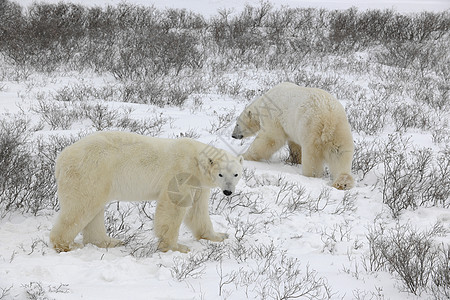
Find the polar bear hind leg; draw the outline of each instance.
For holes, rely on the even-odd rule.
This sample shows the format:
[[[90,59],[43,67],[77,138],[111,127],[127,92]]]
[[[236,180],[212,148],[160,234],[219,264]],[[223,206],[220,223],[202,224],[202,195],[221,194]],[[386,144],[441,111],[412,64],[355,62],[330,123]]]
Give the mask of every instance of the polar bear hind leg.
[[[56,223],[52,229],[50,235],[50,240],[54,247],[57,252],[66,252],[72,250],[76,248],[81,248],[82,245],[74,242],[74,240],[77,235],[82,229],[78,222],[78,220],[72,216],[65,216],[60,213]]]
[[[83,229],[86,226],[93,220],[98,210],[84,207],[78,207],[74,209],[69,209],[66,205],[70,205],[72,203],[76,203],[76,199],[64,199],[66,204],[62,206],[58,217],[56,223],[52,229],[50,235],[50,239],[55,249],[59,252],[66,252],[72,250],[72,249],[81,247],[82,246],[74,242],[75,238]],[[76,198],[74,196],[69,196]]]
[[[117,239],[112,238],[107,235],[105,226],[104,211],[104,207],[92,220],[83,230],[83,243],[86,244],[90,243],[95,245],[101,248],[115,247],[123,245],[123,242]]]

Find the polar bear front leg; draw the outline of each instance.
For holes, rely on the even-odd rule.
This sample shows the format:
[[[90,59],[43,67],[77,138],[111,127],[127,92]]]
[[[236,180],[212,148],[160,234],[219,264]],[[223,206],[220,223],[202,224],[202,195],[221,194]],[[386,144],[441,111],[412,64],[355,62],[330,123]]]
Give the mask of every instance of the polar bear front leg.
[[[163,194],[158,201],[155,213],[154,226],[155,233],[159,240],[158,249],[163,252],[166,252],[170,250],[185,253],[189,252],[191,250],[186,246],[178,243],[179,228],[186,213],[186,208],[172,203],[166,192],[161,194]]]
[[[323,156],[320,150],[313,147],[302,147],[302,171],[304,176],[311,177],[322,177],[324,170],[324,161]]]
[[[330,169],[333,180],[334,180],[332,186],[336,188],[336,189],[345,190],[351,189],[355,184],[353,176],[351,174],[351,170],[353,155],[353,150],[348,150],[350,151],[340,152],[332,154],[328,160],[328,164]]]
[[[253,142],[248,149],[243,155],[245,160],[250,160],[254,161],[267,160],[286,143],[286,140],[283,133],[270,133],[263,131],[258,134]]]
[[[106,232],[104,217],[104,207],[93,219],[83,230],[83,243],[85,244],[90,243],[95,245],[101,248],[107,248],[119,246],[123,245],[122,241],[109,237]]]
[[[205,239],[210,240],[216,242],[220,242],[227,238],[228,238],[228,234],[214,231],[211,220],[209,214],[208,202],[210,194],[210,189],[202,189],[197,199],[193,199],[193,204],[187,213],[184,222],[192,232],[196,239]]]

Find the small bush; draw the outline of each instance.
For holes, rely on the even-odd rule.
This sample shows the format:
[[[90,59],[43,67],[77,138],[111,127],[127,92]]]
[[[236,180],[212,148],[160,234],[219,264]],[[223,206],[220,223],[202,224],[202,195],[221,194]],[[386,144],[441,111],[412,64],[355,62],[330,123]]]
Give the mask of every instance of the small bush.
[[[9,121],[1,121],[0,124],[0,196],[0,218],[13,211],[28,212],[36,215],[41,211],[45,209],[53,209],[57,208],[56,190],[56,185],[54,177],[54,165],[57,155],[64,147],[73,142],[73,138],[65,138],[51,137],[47,140],[40,138],[36,140],[31,140],[30,127],[30,123],[22,119],[17,119]]]
[[[59,129],[70,129],[73,123],[83,118],[83,114],[81,110],[81,106],[76,103],[64,102],[59,102],[57,103],[46,101],[42,99],[38,99],[37,104],[31,108],[32,111],[39,114],[42,122],[48,124],[52,130]]]
[[[353,131],[360,133],[364,133],[370,135],[374,135],[380,132],[385,126],[387,122],[388,118],[388,107],[387,103],[382,100],[378,99],[367,99],[366,97],[360,96],[362,97],[350,103],[346,107],[346,111],[349,122]]]
[[[436,157],[433,156],[431,149],[418,149],[409,150],[410,146],[409,141],[395,135],[391,135],[385,146],[383,161],[384,173],[379,177],[382,187],[383,202],[388,205],[394,217],[398,216],[403,209],[414,209],[420,206],[436,206],[449,207],[450,185],[450,159],[448,153],[444,152]]]
[[[434,289],[438,286],[448,291],[448,280],[440,272],[448,266],[448,261],[445,257],[447,249],[434,245],[433,241],[435,237],[447,232],[441,225],[437,224],[431,229],[425,232],[419,232],[415,230],[409,225],[398,225],[387,232],[382,226],[371,229],[367,237],[369,241],[370,252],[369,261],[370,271],[387,270],[398,275],[406,290],[416,295],[420,295],[424,291],[429,289],[432,279],[436,278],[438,284],[434,284]],[[444,253],[444,257],[439,255],[440,252]]]
[[[395,126],[395,130],[401,132],[405,131],[409,128],[418,128],[424,130],[428,130],[433,127],[434,123],[432,111],[426,109],[415,104],[400,104],[393,110],[392,114],[392,118]]]
[[[171,269],[172,276],[179,281],[184,280],[188,278],[199,278],[204,273],[205,267],[205,263],[210,259],[207,255],[205,256],[203,252],[192,254],[194,253],[188,254],[188,257],[180,257],[178,256],[173,258],[173,265]]]
[[[42,300],[53,299],[47,294],[50,293],[69,293],[70,291],[68,287],[68,284],[52,285],[45,285],[41,282],[32,281],[27,284],[23,284],[22,286],[25,290],[27,297],[27,299],[36,300]]]
[[[450,298],[450,247],[442,244],[438,248],[435,261],[435,266],[433,269],[431,276],[431,291],[436,300],[437,299],[442,300]]]
[[[377,165],[381,163],[382,157],[382,151],[380,148],[380,142],[377,140],[368,141],[362,140],[355,140],[355,148],[352,165],[352,170],[354,173],[359,175],[361,180],[364,179],[367,174],[374,169]]]
[[[245,289],[247,291],[251,290],[256,292],[259,299],[295,299],[299,298],[314,299],[332,299],[334,295],[325,279],[319,276],[315,270],[311,270],[307,265],[304,271],[300,266],[298,259],[290,257],[284,252],[279,252],[270,247],[264,247],[256,246],[252,248],[257,262],[257,267],[248,269],[240,268],[238,272],[234,271],[230,273],[224,274],[222,268],[219,269],[220,282],[219,287],[219,295],[223,292],[224,285],[233,283],[238,287]]]

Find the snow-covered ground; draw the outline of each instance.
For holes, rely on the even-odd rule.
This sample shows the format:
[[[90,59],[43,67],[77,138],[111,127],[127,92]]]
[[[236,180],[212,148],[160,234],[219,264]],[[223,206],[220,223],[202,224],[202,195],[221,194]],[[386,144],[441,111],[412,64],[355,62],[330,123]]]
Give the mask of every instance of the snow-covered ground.
[[[379,225],[392,229],[396,224],[382,198],[376,175],[372,171],[349,192],[331,189],[329,177],[308,178],[301,175],[301,166],[291,165],[282,162],[288,153],[285,149],[276,154],[269,162],[245,162],[246,174],[237,187],[237,192],[248,197],[227,198],[213,192],[211,203],[212,220],[216,230],[228,233],[231,237],[222,243],[212,243],[194,240],[187,227],[181,226],[179,241],[191,248],[190,254],[151,252],[154,242],[151,219],[144,220],[136,212],[139,206],[131,206],[132,214],[124,217],[131,231],[137,230],[144,222],[142,244],[152,254],[132,255],[133,245],[104,250],[91,245],[66,253],[56,253],[49,245],[49,233],[57,213],[49,210],[34,216],[13,213],[0,220],[0,299],[141,299],[257,299],[265,297],[283,297],[273,291],[288,291],[287,284],[316,286],[301,299],[427,299],[433,297],[428,293],[416,296],[406,292],[399,279],[389,272],[370,270],[367,234]],[[218,118],[232,111],[235,118],[247,103],[243,98],[211,92],[192,96],[183,107],[159,107],[140,104],[106,102],[112,107],[130,109],[132,118],[140,119],[150,115],[163,116],[169,120],[162,128],[160,137],[175,137],[188,132],[195,133],[198,140],[237,153],[243,153],[251,141],[236,141],[231,138],[233,122],[218,131],[211,130],[218,122]],[[24,112],[36,123],[40,117],[30,111],[40,92],[53,93],[64,87],[79,84],[94,86],[114,84],[115,78],[87,71],[83,74],[75,73],[57,75],[32,74],[23,81],[0,81],[0,118]],[[306,6],[344,9],[354,5],[360,8],[394,8],[404,12],[415,12],[424,10],[441,11],[450,8],[449,1],[290,1],[281,2],[290,6]],[[437,224],[450,229],[450,213],[448,209],[432,207],[404,211],[397,222],[425,231]],[[219,8],[232,7],[239,11],[244,6],[242,1],[184,1],[173,0],[169,1],[155,1],[155,6],[185,8],[207,15],[214,15]],[[435,148],[430,132],[412,131],[410,135],[415,146]],[[246,81],[239,84],[257,91],[260,87],[259,73],[254,70],[244,70]],[[93,5],[114,4],[122,1],[76,0],[71,2]],[[434,242],[449,245],[450,236],[447,232],[437,236]],[[77,133],[91,124],[81,123],[63,134]],[[56,133],[45,127],[35,133],[36,137]],[[295,194],[300,200],[297,208],[288,202]],[[386,129],[381,135],[385,139],[394,129]],[[230,81],[239,81],[241,77],[231,74]],[[149,1],[129,0],[133,3],[146,4]],[[354,133],[355,139],[368,138]],[[32,1],[24,0],[19,3],[29,5]],[[353,78],[362,81],[361,86],[366,86],[363,78]],[[192,268],[192,273],[182,273]],[[203,103],[199,109],[198,99]]]

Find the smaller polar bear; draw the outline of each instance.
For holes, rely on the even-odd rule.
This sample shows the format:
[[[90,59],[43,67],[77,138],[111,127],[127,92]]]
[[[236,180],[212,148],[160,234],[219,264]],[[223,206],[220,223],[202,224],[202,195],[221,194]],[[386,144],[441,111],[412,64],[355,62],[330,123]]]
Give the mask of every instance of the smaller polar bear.
[[[50,233],[50,239],[56,251],[68,251],[81,245],[75,245],[74,240],[78,233],[83,232],[83,244],[91,243],[100,247],[112,247],[123,244],[120,241],[109,237],[106,232],[104,220],[105,205],[112,200],[137,201],[148,200],[157,200],[154,223],[155,232],[159,240],[159,250],[164,251],[170,250],[184,252],[190,251],[188,247],[177,243],[180,226],[183,220],[197,239],[207,239],[213,241],[222,241],[228,236],[224,233],[215,232],[209,216],[208,203],[211,188],[220,187],[225,195],[231,195],[242,174],[242,157],[236,157],[223,150],[189,139],[165,139],[148,137],[132,133],[120,132],[99,132],[85,137],[62,151],[57,158],[55,174],[58,188],[57,192],[60,204],[60,211],[56,222]]]
[[[257,161],[268,159],[288,141],[291,162],[302,163],[303,175],[311,177],[322,177],[325,163],[328,165],[333,179],[333,187],[340,189],[350,189],[354,184],[354,180],[351,174],[351,168],[354,149],[354,145],[350,127],[343,107],[338,100],[324,90],[313,88],[301,87],[292,83],[285,82],[277,85],[249,105],[241,114],[238,119],[232,135],[233,138],[240,139],[258,134],[244,155],[244,159]]]

